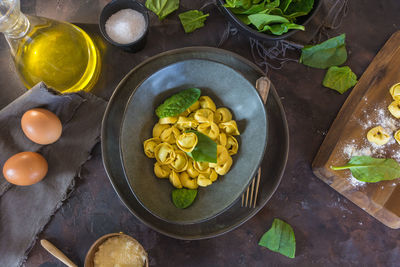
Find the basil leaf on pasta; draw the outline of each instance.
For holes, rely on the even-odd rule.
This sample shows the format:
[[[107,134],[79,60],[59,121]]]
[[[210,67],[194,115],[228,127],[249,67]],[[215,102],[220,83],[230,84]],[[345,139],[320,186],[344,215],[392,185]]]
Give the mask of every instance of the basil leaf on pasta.
[[[188,132],[193,132],[197,135],[198,139],[198,142],[196,146],[192,151],[193,152],[186,153],[191,157],[196,161],[201,162],[206,162],[217,163],[217,146],[216,142],[211,139],[207,136],[199,132],[195,131],[190,131]]]
[[[161,105],[157,107],[156,111],[156,115],[160,118],[177,116],[183,112],[187,109],[194,103],[198,100],[201,94],[201,90],[197,88],[190,88],[179,92],[179,93],[173,95],[164,101]]]

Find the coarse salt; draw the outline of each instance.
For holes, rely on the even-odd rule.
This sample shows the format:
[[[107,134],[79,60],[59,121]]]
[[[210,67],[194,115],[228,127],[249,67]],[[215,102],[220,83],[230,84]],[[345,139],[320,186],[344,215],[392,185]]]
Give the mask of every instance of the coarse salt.
[[[145,32],[146,28],[146,24],[144,16],[139,12],[135,10],[131,9],[123,9],[113,14],[106,22],[105,27],[107,35],[115,42],[121,44],[128,44],[137,41]]]

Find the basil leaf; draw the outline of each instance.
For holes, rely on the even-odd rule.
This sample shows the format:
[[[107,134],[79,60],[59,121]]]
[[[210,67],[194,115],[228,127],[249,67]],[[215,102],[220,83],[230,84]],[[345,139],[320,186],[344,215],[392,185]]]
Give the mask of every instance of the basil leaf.
[[[340,67],[333,66],[328,69],[328,70],[325,76],[322,84],[326,87],[337,91],[341,94],[342,94],[352,87],[357,83],[357,77],[348,66]]]
[[[201,162],[206,162],[217,163],[217,143],[207,136],[199,132],[195,131],[187,131],[189,132],[193,132],[197,135],[198,139],[198,142],[196,146],[191,152],[186,153],[196,161]]]
[[[173,95],[164,101],[161,105],[156,108],[156,114],[159,118],[170,117],[178,115],[182,113],[194,103],[198,100],[201,94],[201,90],[197,88],[190,88],[182,91],[178,93]]]
[[[295,256],[296,245],[294,232],[291,226],[283,221],[279,219],[275,218],[271,227],[261,238],[259,242],[259,246],[264,246],[272,251],[277,252],[285,256],[290,258],[294,258]]]
[[[197,195],[197,190],[195,189],[190,189],[182,188],[180,189],[174,189],[172,192],[172,200],[174,204],[177,208],[184,209],[190,206],[194,201]]]
[[[179,8],[179,0],[146,0],[145,7],[152,11],[158,16],[159,20],[162,20],[168,15]]]
[[[337,66],[343,64],[347,59],[347,51],[345,45],[345,33],[336,37],[329,39],[322,43],[312,46],[306,46],[302,49],[302,53],[300,59],[300,63],[311,67],[324,69],[333,66]]]
[[[400,177],[400,165],[395,160],[388,158],[374,158],[367,156],[353,156],[347,164],[343,166],[331,166],[331,169],[336,170],[340,170],[349,169],[354,177],[360,181],[373,183],[388,180],[392,180],[396,179]]]
[[[185,32],[186,33],[190,33],[199,28],[203,27],[206,19],[209,15],[210,14],[205,14],[204,15],[202,11],[195,10],[192,10],[185,12],[178,15]]]

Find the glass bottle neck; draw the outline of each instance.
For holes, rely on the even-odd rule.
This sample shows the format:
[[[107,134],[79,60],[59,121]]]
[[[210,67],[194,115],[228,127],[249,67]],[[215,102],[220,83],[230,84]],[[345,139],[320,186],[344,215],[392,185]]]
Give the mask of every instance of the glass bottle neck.
[[[8,28],[4,30],[4,33],[7,39],[17,39],[21,38],[27,34],[29,30],[30,24],[29,20],[28,19],[23,13],[19,12],[19,16],[14,20],[10,22],[14,22],[12,24],[10,23]]]

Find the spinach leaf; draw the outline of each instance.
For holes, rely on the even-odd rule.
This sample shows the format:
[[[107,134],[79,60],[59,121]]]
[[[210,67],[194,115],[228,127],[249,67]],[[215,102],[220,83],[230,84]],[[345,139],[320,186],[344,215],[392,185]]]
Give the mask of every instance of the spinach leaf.
[[[177,208],[184,209],[190,206],[194,201],[197,195],[197,190],[195,189],[190,189],[182,188],[180,189],[174,189],[172,192],[172,200],[174,204]]]
[[[312,10],[314,4],[314,0],[294,0],[292,1],[291,1],[284,11],[285,14],[292,14],[297,13],[296,17],[306,15]]]
[[[336,170],[340,170],[349,169],[354,177],[360,181],[373,183],[382,181],[387,180],[393,180],[400,177],[400,165],[395,160],[388,158],[374,158],[367,156],[353,156],[347,164],[343,166],[331,166],[331,169]]]
[[[283,23],[289,23],[289,21],[285,18],[280,16],[265,14],[252,14],[254,15],[249,15],[248,18],[253,25],[260,31],[266,31],[265,26],[270,24]]]
[[[352,87],[357,83],[357,77],[348,66],[340,67],[333,66],[328,69],[328,70],[325,76],[322,84],[326,87],[337,91],[341,94],[342,94]]]
[[[292,23],[285,23],[281,24],[269,25],[265,26],[265,29],[276,35],[281,35],[284,33],[288,32],[288,30],[293,29],[303,30],[305,29],[304,26]]]
[[[305,46],[302,50],[300,59],[300,63],[311,67],[324,69],[333,66],[337,66],[343,64],[347,59],[347,51],[345,45],[345,33],[336,37],[329,39],[322,43],[312,46]]]
[[[241,7],[237,8],[230,8],[230,9],[233,13],[238,15],[242,14],[245,15],[249,15],[259,13],[265,11],[266,8],[264,2],[261,2],[263,3],[253,5],[246,9]]]
[[[247,25],[251,24],[250,20],[248,19],[248,15],[244,15],[240,14],[241,15],[237,15],[237,16],[243,23]]]
[[[184,28],[185,33],[190,33],[199,28],[203,27],[206,19],[209,15],[210,14],[205,14],[204,15],[202,11],[195,10],[192,10],[185,12],[178,15],[182,25]]]
[[[269,9],[275,8],[278,8],[280,4],[280,0],[275,0],[271,2],[267,1],[268,3],[264,6]]]
[[[293,0],[283,0],[282,2],[281,0],[280,6],[279,6],[282,11],[282,12],[286,12],[287,8],[288,8],[292,1]]]
[[[259,246],[264,246],[272,251],[277,252],[285,256],[290,258],[294,258],[295,256],[296,245],[294,232],[291,226],[283,221],[279,219],[275,218],[271,227],[261,238],[259,242]]]
[[[224,4],[224,7],[233,8],[242,8],[246,9],[250,7],[253,3],[252,4],[252,0],[226,0],[226,4]]]
[[[195,131],[187,131],[189,132],[193,132],[197,135],[198,139],[198,142],[196,146],[191,152],[186,153],[196,161],[201,162],[206,162],[217,163],[217,146],[216,142],[211,139],[207,136],[199,132]]]
[[[146,0],[145,7],[152,11],[158,16],[159,20],[162,20],[168,15],[179,8],[179,0]]]
[[[182,91],[178,93],[173,95],[164,101],[161,105],[156,108],[156,114],[159,118],[170,117],[178,115],[185,111],[188,108],[195,102],[199,99],[201,93],[200,89],[196,88],[190,88]]]

